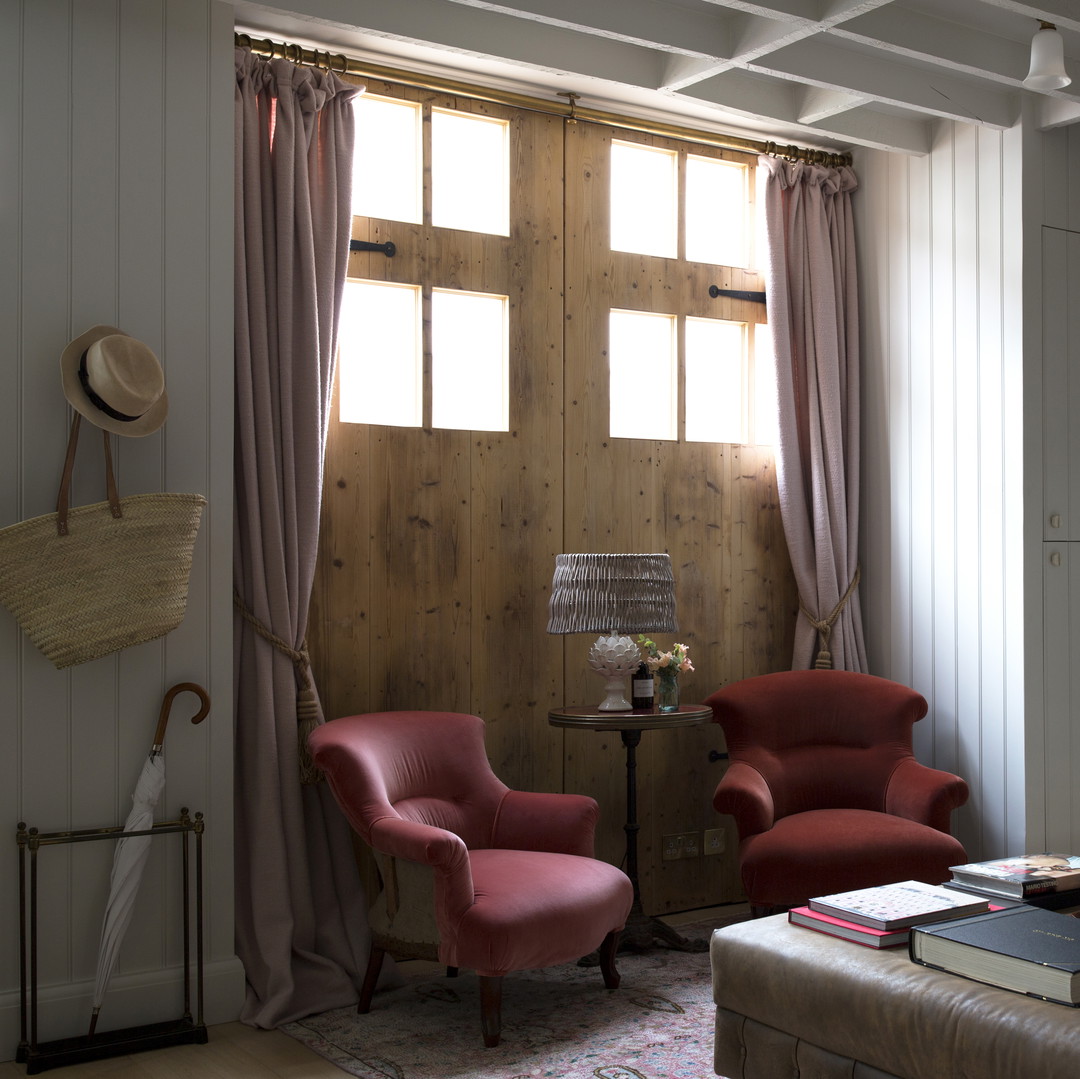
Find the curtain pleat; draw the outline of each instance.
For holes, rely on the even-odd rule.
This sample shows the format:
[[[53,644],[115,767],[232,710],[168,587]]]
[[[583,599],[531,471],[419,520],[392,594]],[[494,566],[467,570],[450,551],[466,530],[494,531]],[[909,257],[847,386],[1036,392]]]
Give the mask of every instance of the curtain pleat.
[[[851,168],[834,169],[763,156],[759,160],[764,189],[768,314],[775,355],[779,419],[777,474],[782,520],[800,597],[792,664],[793,670],[816,666],[865,672],[867,668],[858,589],[859,464],[860,438],[858,299],[851,196],[858,182]]]
[[[360,91],[329,73],[236,50],[235,484],[234,579],[238,609],[234,636],[236,749],[235,841],[236,947],[246,971],[248,990],[242,1020],[265,1028],[355,1001],[370,945],[363,896],[349,829],[325,786],[301,784],[298,727],[298,682],[317,552],[323,464],[339,312],[348,256],[353,133],[352,98]]]

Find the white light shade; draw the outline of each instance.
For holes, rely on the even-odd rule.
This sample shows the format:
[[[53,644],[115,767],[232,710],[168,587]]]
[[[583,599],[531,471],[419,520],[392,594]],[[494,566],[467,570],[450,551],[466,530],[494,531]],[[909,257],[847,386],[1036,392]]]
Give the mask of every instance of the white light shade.
[[[1043,91],[1063,88],[1071,83],[1071,79],[1065,72],[1064,61],[1063,42],[1060,34],[1052,24],[1043,23],[1032,39],[1030,66],[1029,72],[1024,81],[1024,86],[1030,89]]]

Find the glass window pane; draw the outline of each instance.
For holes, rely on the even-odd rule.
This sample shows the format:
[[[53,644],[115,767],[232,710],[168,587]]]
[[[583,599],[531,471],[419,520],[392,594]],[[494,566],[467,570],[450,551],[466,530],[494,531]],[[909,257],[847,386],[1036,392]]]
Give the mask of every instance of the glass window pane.
[[[686,186],[686,256],[688,260],[731,266],[746,267],[749,262],[747,243],[747,170],[745,166],[690,154],[687,159]]]
[[[609,321],[609,381],[610,433],[612,437],[640,438],[655,440],[675,440],[677,436],[677,375],[675,318],[670,315],[612,310]]]
[[[422,388],[421,297],[419,287],[350,280],[345,285],[339,334],[339,413],[341,421],[399,426],[421,426],[423,417]]]
[[[416,223],[422,222],[422,130],[420,105],[414,103],[362,95],[354,100],[356,123],[353,180],[353,214]]]
[[[685,428],[687,441],[741,443],[746,442],[745,417],[746,328],[744,324],[718,320],[687,317],[685,332],[686,409]]]
[[[678,206],[677,157],[674,152],[639,145],[613,141],[611,147],[611,249],[616,250],[672,258],[677,256],[677,212]]]
[[[509,236],[509,125],[506,121],[448,111],[432,109],[432,224],[436,226]]]
[[[438,428],[503,431],[509,430],[509,361],[507,297],[448,290],[432,290],[432,426]]]

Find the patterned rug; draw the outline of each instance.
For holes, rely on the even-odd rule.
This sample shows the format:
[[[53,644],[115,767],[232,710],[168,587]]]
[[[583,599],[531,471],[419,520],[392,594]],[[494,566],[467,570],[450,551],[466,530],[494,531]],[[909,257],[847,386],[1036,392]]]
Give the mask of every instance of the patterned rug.
[[[477,980],[469,971],[448,979],[429,963],[413,974],[408,963],[399,964],[405,984],[376,994],[370,1014],[357,1015],[354,1008],[333,1010],[279,1028],[346,1072],[361,1079],[708,1079],[714,1075],[712,1064],[714,1012],[708,952],[677,952],[660,947],[644,954],[624,953],[617,959],[622,985],[615,993],[605,990],[599,969],[574,964],[507,975],[503,991],[501,1044],[488,1050],[482,1044]],[[746,916],[680,926],[679,932],[690,938],[708,938],[714,927]]]

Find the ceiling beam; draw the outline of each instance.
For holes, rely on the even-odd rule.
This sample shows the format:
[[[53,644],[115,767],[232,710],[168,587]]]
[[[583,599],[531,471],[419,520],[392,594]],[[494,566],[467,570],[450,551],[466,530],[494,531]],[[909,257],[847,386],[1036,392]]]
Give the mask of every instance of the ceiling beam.
[[[1019,117],[1019,94],[985,87],[945,73],[831,44],[821,37],[762,58],[749,66],[750,70],[827,89],[863,95],[886,104],[910,109],[932,115],[1004,129],[1012,126]]]
[[[1020,87],[1027,74],[1030,60],[1030,43],[1013,41],[970,27],[908,9],[889,8],[877,11],[853,21],[834,31],[832,36],[876,48],[893,55],[951,69],[956,72],[990,80],[1006,86]],[[1080,93],[1080,67],[1072,65],[1073,82],[1072,96]]]
[[[616,4],[601,0],[449,0],[456,5],[523,19],[526,23],[563,28],[596,37],[651,48],[659,48],[691,56],[708,57],[726,57],[729,52],[729,17],[711,10],[683,8],[656,0],[621,0]]]
[[[763,79],[739,70],[731,70],[688,88],[673,96],[711,103],[752,120],[772,125],[797,123],[803,89],[796,84]],[[930,148],[931,121],[915,119],[889,113],[877,112],[862,106],[822,118],[807,126],[823,139],[916,155],[926,154]]]

